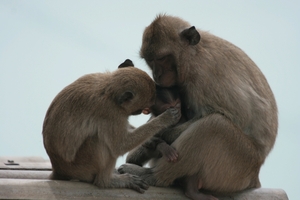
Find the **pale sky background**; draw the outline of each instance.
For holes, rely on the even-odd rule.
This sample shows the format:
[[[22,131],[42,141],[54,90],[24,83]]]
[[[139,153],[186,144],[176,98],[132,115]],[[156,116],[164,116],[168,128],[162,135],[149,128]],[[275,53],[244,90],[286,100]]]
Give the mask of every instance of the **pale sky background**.
[[[233,43],[242,49],[253,59],[263,72],[268,80],[277,100],[279,111],[279,130],[277,140],[274,148],[261,170],[260,175],[262,186],[266,188],[281,188],[286,191],[290,199],[299,199],[300,173],[300,138],[299,133],[300,93],[300,2],[295,0],[249,1],[230,0],[224,1],[188,1],[164,1],[160,0],[142,1],[135,0],[125,1],[91,1],[61,0],[57,1],[29,0],[24,1],[0,0],[0,143],[0,156],[41,156],[46,159],[48,158],[43,146],[41,131],[45,114],[51,102],[57,93],[80,76],[89,73],[111,71],[115,70],[119,64],[128,58],[132,59],[136,67],[150,72],[144,61],[140,59],[138,54],[144,28],[149,25],[158,13],[165,13],[183,18],[198,28],[208,31]],[[138,127],[146,121],[147,117],[141,115],[130,119],[131,123]],[[117,166],[124,162],[125,156],[119,160]]]

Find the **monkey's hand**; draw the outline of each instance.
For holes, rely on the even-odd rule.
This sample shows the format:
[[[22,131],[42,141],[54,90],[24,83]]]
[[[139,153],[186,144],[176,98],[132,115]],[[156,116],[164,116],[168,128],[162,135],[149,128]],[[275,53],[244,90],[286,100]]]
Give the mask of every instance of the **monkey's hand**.
[[[178,157],[178,153],[177,153],[176,149],[164,142],[163,143],[159,143],[156,148],[157,148],[157,149],[163,156],[164,157],[166,158],[168,162],[176,162]]]
[[[177,106],[169,108],[163,113],[157,117],[155,117],[160,119],[158,120],[160,120],[165,124],[171,126],[177,124],[181,117],[181,114],[180,103],[179,106]]]

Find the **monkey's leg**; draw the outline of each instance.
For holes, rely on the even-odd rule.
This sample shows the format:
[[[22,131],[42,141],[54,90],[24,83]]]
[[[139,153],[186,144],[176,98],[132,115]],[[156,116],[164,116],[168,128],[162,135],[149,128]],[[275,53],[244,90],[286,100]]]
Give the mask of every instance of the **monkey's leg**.
[[[148,149],[149,152],[147,157],[148,159],[147,161],[151,159],[152,158],[158,158],[162,156],[166,158],[168,162],[175,162],[177,159],[178,155],[177,151],[163,140],[161,139],[160,135],[156,135],[144,143],[143,146]]]
[[[194,118],[194,119],[188,121],[174,127],[170,128],[168,128],[160,132],[160,136],[162,140],[166,142],[168,144],[172,144],[187,128],[196,121],[198,120],[198,118]]]
[[[185,195],[189,198],[195,200],[219,200],[211,195],[204,194],[200,192],[199,193],[199,188],[202,188],[202,183],[195,175],[193,176],[185,177],[183,181],[184,191]]]
[[[151,168],[146,168],[133,164],[127,163],[122,165],[116,170],[120,173],[123,174],[128,173],[130,174],[139,176],[147,174],[152,174],[152,172]]]
[[[127,174],[129,173],[121,174],[120,174],[113,172],[113,173],[108,181],[107,179],[107,184],[104,177],[103,179],[103,176],[96,176],[94,182],[95,185],[101,188],[127,188],[135,190],[141,193],[145,193],[143,192],[149,188],[149,187],[147,183],[139,177],[135,175]]]
[[[150,159],[154,157],[158,157],[159,152],[156,151],[145,147],[141,145],[129,152],[129,153],[126,158],[126,163],[136,164],[137,165],[142,166],[147,163]]]
[[[176,162],[178,157],[178,154],[175,148],[169,145],[165,142],[161,142],[163,143],[159,143],[156,148],[157,148],[157,152],[158,150],[163,156],[164,157],[166,158],[168,162]]]
[[[182,176],[177,176],[171,179],[171,180],[164,184],[161,183],[157,184],[157,180],[154,175],[152,170],[155,170],[156,163],[154,167],[155,168],[144,168],[136,165],[130,164],[122,164],[118,169],[118,170],[121,174],[128,173],[136,175],[141,176],[147,181],[147,183],[153,186],[167,186],[171,185],[174,180],[183,176],[186,175],[184,172]],[[166,137],[163,139],[168,139],[171,143],[181,135],[181,131],[187,132],[186,131],[187,128],[194,122],[190,121],[189,121],[185,123],[175,127],[166,129],[162,134],[162,137]],[[173,164],[169,164],[169,162],[166,162],[165,159],[159,159],[155,162],[164,163],[165,165],[161,164],[157,164],[159,165],[158,169],[156,169],[156,171],[164,173],[172,173],[174,165]],[[183,156],[181,152],[179,151],[181,156]],[[176,162],[176,166],[178,165]],[[162,168],[161,170],[159,169]]]
[[[169,186],[178,178],[188,176],[197,175],[198,179],[202,182],[203,188],[211,191],[230,192],[239,191],[251,187],[254,182],[258,182],[258,174],[262,161],[258,154],[257,149],[250,138],[241,130],[228,119],[224,116],[219,114],[212,114],[198,120],[189,126],[178,138],[172,145],[179,153],[178,161],[175,163],[168,162],[163,159],[158,159],[155,166],[151,170],[145,171],[139,170],[139,174],[143,172],[145,174],[140,176],[150,185],[163,186]]]

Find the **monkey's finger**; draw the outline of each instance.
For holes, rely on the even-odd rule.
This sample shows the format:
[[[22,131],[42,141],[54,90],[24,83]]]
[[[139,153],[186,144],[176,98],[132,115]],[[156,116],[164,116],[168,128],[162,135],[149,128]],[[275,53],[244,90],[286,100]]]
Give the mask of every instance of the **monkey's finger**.
[[[175,162],[177,159],[177,157],[173,155],[168,155],[167,157],[167,161],[170,162]]]
[[[177,160],[178,156],[178,153],[176,152],[175,151],[173,155]]]
[[[145,190],[141,188],[137,185],[135,185],[135,184],[131,186],[131,190],[132,189],[140,193],[144,193],[145,191]]]
[[[174,157],[173,162],[177,162],[178,158],[178,153],[176,151],[174,155],[173,154]]]
[[[177,156],[173,156],[171,161],[174,162],[178,161],[177,160]]]
[[[176,104],[175,107],[175,108],[180,109],[181,109],[181,103],[180,102]]]
[[[148,184],[143,183],[143,181],[142,181],[138,183],[133,183],[131,186],[131,188],[139,192],[140,193],[144,193],[146,189],[147,190],[149,188]]]
[[[140,186],[142,189],[147,190],[149,187],[149,185],[143,181],[143,182]]]
[[[149,186],[146,181],[143,180],[139,178],[139,176],[134,175],[135,178],[137,178],[139,187],[141,187],[141,188],[146,190],[150,187]]]
[[[133,175],[132,174],[133,181],[131,185],[132,189],[136,190],[141,193],[144,193],[144,190],[146,190],[150,187],[149,186],[146,182],[147,181],[142,180],[139,176]]]

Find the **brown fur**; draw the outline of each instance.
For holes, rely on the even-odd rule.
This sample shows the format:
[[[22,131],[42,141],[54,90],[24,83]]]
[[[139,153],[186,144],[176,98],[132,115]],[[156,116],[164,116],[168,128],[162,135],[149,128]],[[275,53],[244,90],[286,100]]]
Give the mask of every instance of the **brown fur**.
[[[178,157],[177,151],[170,145],[173,141],[172,140],[169,144],[161,138],[161,132],[155,135],[155,136],[151,138],[141,145],[130,151],[126,158],[126,163],[135,164],[141,166],[145,165],[150,159],[154,158],[165,157],[167,161],[172,162],[176,162]],[[150,120],[158,116],[167,110],[168,108],[177,106],[179,108],[181,105],[181,101],[179,97],[179,94],[176,87],[168,88],[164,88],[157,86],[156,89],[156,93],[155,104],[150,108],[151,116]],[[181,118],[176,125],[181,124],[186,121],[185,111],[181,107],[181,114],[182,112]]]
[[[255,64],[242,50],[225,40],[206,32],[196,29],[182,19],[165,15],[160,15],[145,29],[140,53],[152,70],[154,79],[157,84],[166,87],[176,85],[180,87],[180,95],[187,106],[195,113],[195,117],[183,124],[172,129],[172,134],[165,133],[174,137],[178,137],[172,145],[179,151],[179,157],[177,163],[169,163],[162,159],[158,160],[152,168],[146,169],[130,165],[123,165],[119,171],[125,171],[141,175],[150,185],[167,186],[173,183],[175,179],[182,177],[198,176],[198,186],[209,191],[223,193],[234,192],[250,188],[261,187],[258,176],[260,168],[273,146],[276,138],[278,125],[277,108],[274,96],[265,77]],[[192,199],[202,199],[196,195]]]
[[[180,111],[175,108],[169,109],[159,117],[140,127],[134,130],[127,130],[129,126],[128,119],[129,115],[134,114],[139,114],[144,108],[148,108],[153,105],[155,96],[155,85],[153,81],[145,72],[133,67],[121,68],[111,73],[98,73],[85,75],[63,89],[55,98],[47,111],[43,126],[43,133],[44,145],[52,163],[53,171],[52,178],[68,180],[71,179],[77,179],[81,181],[92,183],[102,188],[118,188],[125,187],[134,189],[142,193],[148,186],[138,177],[127,174],[122,175],[114,172],[114,168],[118,157],[137,146],[156,133],[163,129],[176,123],[180,117]]]

